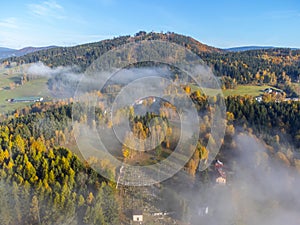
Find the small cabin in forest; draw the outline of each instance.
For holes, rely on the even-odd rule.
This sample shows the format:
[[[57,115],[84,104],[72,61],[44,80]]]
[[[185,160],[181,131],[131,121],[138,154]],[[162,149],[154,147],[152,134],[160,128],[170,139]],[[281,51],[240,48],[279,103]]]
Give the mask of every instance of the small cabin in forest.
[[[133,222],[141,222],[139,223],[143,222],[143,214],[141,210],[133,210]]]

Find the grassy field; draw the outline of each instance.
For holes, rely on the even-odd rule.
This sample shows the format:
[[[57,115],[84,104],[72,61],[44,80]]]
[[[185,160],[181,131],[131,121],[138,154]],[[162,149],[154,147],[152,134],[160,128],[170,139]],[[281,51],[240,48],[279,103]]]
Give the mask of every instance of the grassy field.
[[[234,89],[232,89],[222,90],[224,96],[226,97],[228,96],[239,95],[246,96],[244,95],[254,96],[252,97],[258,96],[262,94],[264,89],[269,88],[272,86],[265,85],[261,86],[255,85],[239,85]],[[214,89],[204,88],[203,87],[204,92],[208,95],[212,95],[216,94],[216,91]],[[191,86],[191,90],[192,92],[197,90],[200,89],[196,86],[192,84]],[[271,87],[274,89],[277,89],[273,87]]]
[[[29,96],[45,97],[49,96],[49,92],[46,83],[48,79],[42,78],[37,79],[27,82],[23,85],[17,85],[11,90],[10,84],[19,82],[22,76],[22,70],[18,68],[13,68],[7,69],[1,68],[0,71],[0,113],[6,113],[33,103],[11,103],[6,101],[6,99],[22,97],[31,97]]]
[[[241,95],[258,96],[262,94],[263,93],[262,91],[267,88],[269,88],[272,86],[263,85],[265,86],[247,85],[238,85],[235,89],[231,89],[223,90],[223,92],[224,96]],[[275,87],[274,89],[276,89]]]

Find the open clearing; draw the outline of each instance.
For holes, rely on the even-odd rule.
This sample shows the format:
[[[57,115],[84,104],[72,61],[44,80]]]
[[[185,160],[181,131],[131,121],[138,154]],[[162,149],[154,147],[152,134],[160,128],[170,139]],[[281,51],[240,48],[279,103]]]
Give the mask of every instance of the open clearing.
[[[32,102],[28,102],[14,103],[7,102],[7,99],[25,97],[29,97],[33,96],[46,98],[49,94],[49,91],[47,87],[47,79],[43,78],[35,79],[25,83],[24,85],[17,85],[20,81],[23,74],[22,68],[16,67],[7,69],[3,68],[0,69],[0,113],[7,113],[22,107],[32,104]],[[14,89],[10,89],[12,84],[14,84]]]
[[[278,89],[271,86],[265,85],[260,86],[256,85],[236,85],[238,86],[234,89],[230,89],[222,90],[223,94],[225,97],[230,96],[239,95],[244,96],[246,95],[253,96],[253,97],[261,95],[266,88],[269,88]],[[203,88],[203,90],[207,95],[212,96],[210,95],[214,95],[219,92],[217,90],[217,92],[213,89],[207,88]],[[191,85],[191,90],[194,91],[198,90],[199,88],[196,86],[192,84]]]
[[[255,97],[253,96],[258,96],[262,94],[263,94],[263,90],[267,88],[270,88],[277,89],[271,86],[266,85],[262,86],[252,85],[238,85],[235,89],[231,89],[223,90],[224,97],[225,96],[240,95],[244,96],[247,95]]]

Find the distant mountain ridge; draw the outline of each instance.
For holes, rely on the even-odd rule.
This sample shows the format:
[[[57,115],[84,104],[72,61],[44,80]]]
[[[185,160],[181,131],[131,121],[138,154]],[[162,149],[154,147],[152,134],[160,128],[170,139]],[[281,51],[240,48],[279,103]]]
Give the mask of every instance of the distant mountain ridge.
[[[238,52],[254,50],[260,50],[275,49],[282,48],[282,47],[266,46],[239,46],[241,47],[236,47],[226,48],[222,49],[224,50],[232,52]],[[292,50],[297,50],[297,48],[289,48]]]
[[[4,47],[0,47],[0,52],[7,52],[12,51],[16,51],[16,49],[13,49]]]
[[[19,49],[14,49],[2,47],[0,47],[0,59],[12,57],[17,57],[21,56],[38,51],[43,50],[45,50],[57,47],[58,46],[48,46],[44,47],[27,47],[17,50]]]

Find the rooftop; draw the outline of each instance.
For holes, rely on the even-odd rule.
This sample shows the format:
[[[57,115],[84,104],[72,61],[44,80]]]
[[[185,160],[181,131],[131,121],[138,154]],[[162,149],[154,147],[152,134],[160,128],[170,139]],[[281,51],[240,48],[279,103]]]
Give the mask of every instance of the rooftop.
[[[143,214],[142,210],[133,210],[132,214],[135,215],[143,215]]]

